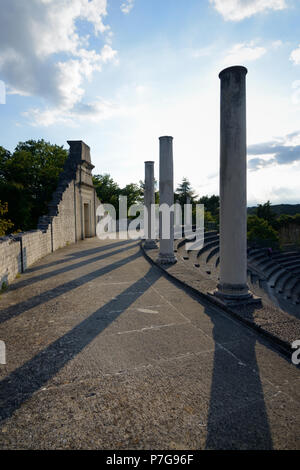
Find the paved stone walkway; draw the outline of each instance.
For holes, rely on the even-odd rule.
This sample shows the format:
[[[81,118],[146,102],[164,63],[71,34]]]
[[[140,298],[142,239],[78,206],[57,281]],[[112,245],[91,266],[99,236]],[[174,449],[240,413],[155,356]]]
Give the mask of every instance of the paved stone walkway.
[[[0,445],[1,449],[206,449],[300,449],[300,443],[300,377],[299,370],[250,330],[225,315],[217,309],[201,303],[173,284],[145,260],[136,241],[105,241],[90,239],[60,250],[44,258],[13,283],[0,299],[0,339],[5,341],[7,348],[7,365],[1,366],[0,397],[1,414]]]

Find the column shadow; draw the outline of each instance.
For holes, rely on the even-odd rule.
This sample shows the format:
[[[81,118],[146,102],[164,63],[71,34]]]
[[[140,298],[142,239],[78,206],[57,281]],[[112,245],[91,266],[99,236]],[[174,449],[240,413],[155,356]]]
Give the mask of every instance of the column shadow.
[[[161,274],[157,268],[151,267],[146,275],[133,284],[116,297],[100,308],[64,335],[55,341],[0,382],[0,400],[1,404],[0,419],[0,423],[8,418],[27,400],[53,377],[72,359],[77,355],[120,315],[127,309],[142,295],[160,278]],[[123,265],[142,255],[140,254],[128,258],[122,263]]]
[[[66,266],[35,276],[25,279],[19,281],[14,284],[10,285],[9,290],[12,291],[19,289],[25,286],[31,285],[38,282],[45,280],[60,274],[69,272],[95,262],[103,260],[109,257],[123,252],[128,250],[128,247],[125,247],[110,251],[107,253],[101,254],[92,258],[75,263],[75,262]],[[98,254],[99,250],[94,252],[94,254]],[[133,244],[130,248],[134,246]]]
[[[60,296],[82,285],[110,272],[115,269],[136,259],[142,255],[140,253],[136,253],[126,258],[115,262],[79,277],[62,284],[42,293],[8,307],[0,311],[0,323],[4,323],[4,322],[22,314],[28,310]],[[130,248],[126,247],[109,254],[103,255],[103,259],[111,255],[126,251]],[[95,258],[83,263],[84,264],[92,263]]]
[[[117,242],[102,246],[100,244],[99,247],[86,249],[85,250],[75,251],[71,253],[66,254],[65,258],[60,259],[52,262],[29,267],[26,271],[26,273],[31,273],[54,266],[57,266],[61,264],[67,263],[76,259],[89,256],[100,253],[104,251],[124,245],[127,245],[133,242],[132,240],[126,240]]]
[[[234,331],[224,327],[226,319],[222,315],[218,317],[218,313],[207,307],[205,312],[211,319],[214,324],[213,335],[215,346],[207,428],[206,449],[258,450],[263,449],[269,450],[273,448],[271,433],[265,403],[265,397],[257,362],[255,346],[259,339],[255,333],[250,332],[241,339],[237,337],[229,337]],[[239,355],[239,343],[243,349],[243,353]],[[242,329],[244,325],[236,326]]]

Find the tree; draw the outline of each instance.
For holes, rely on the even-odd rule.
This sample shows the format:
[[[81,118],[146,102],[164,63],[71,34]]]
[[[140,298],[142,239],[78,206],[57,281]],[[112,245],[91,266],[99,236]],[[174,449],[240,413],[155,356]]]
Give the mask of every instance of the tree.
[[[116,211],[117,219],[119,216],[119,196],[127,196],[127,205],[128,209],[131,205],[142,201],[143,191],[141,187],[137,184],[131,183],[127,185],[121,189],[117,183],[113,180],[109,174],[105,174],[103,175],[99,175],[93,176],[93,183],[95,187],[96,191],[98,197],[101,202],[113,205]]]
[[[198,196],[194,194],[196,193],[195,192],[192,187],[191,184],[188,179],[184,177],[181,182],[176,189],[175,196],[175,198],[181,205],[182,206],[187,203],[187,200],[190,199],[190,203],[193,203],[195,198]]]
[[[247,237],[248,241],[261,245],[265,245],[266,243],[269,245],[276,245],[279,240],[278,233],[273,228],[265,219],[257,217],[256,215],[249,215],[247,223]]]
[[[211,213],[213,217],[218,219],[219,215],[219,210],[220,200],[219,196],[214,195],[210,196],[205,196],[201,197],[198,202],[204,205],[205,210],[210,212]]]
[[[2,203],[0,199],[0,234],[1,237],[5,235],[13,226],[13,224],[10,220],[3,217],[8,211],[8,205],[5,201],[5,203]]]
[[[285,214],[282,214],[278,217],[277,217],[273,224],[274,229],[277,230],[285,226],[288,226],[289,224],[300,225],[300,214],[295,214],[294,216]]]
[[[257,208],[256,207],[255,215],[259,218],[266,220],[269,224],[273,226],[274,222],[275,222],[276,216],[274,212],[272,211],[270,201],[267,201],[267,202],[263,204],[259,204]]]
[[[117,183],[113,180],[109,174],[104,174],[102,175],[97,175],[93,176],[93,183],[98,197],[101,203],[105,203],[113,205],[118,212],[118,201],[119,195],[121,190]]]
[[[13,154],[0,147],[0,199],[8,201],[9,215],[16,229],[25,230],[36,228],[39,216],[47,214],[48,210],[48,205],[57,186],[59,175],[61,172],[68,154],[66,150],[61,146],[53,145],[43,140],[35,141],[29,140],[18,144]]]
[[[120,194],[124,196],[127,196],[127,200],[128,208],[132,205],[137,203],[139,202],[143,202],[143,192],[139,185],[132,183],[131,183],[127,185],[122,189],[121,190]]]

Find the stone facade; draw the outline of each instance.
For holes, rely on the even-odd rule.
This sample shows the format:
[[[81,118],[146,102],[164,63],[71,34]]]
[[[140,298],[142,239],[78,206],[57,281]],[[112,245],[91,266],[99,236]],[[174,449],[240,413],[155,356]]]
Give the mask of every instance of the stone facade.
[[[97,197],[92,181],[92,169],[95,167],[91,164],[90,149],[83,141],[68,141],[70,147],[69,156],[66,161],[64,169],[60,176],[57,188],[53,195],[49,208],[48,214],[40,218],[37,229],[12,236],[0,238],[0,289],[4,282],[7,283],[14,279],[18,273],[25,271],[33,263],[49,253],[69,244],[88,237],[96,236],[96,211],[100,202]]]

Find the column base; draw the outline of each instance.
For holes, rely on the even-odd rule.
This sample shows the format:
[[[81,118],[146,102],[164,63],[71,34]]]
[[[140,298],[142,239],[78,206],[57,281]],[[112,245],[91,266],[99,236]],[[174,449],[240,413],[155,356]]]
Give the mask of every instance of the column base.
[[[208,292],[208,295],[214,297],[214,300],[218,303],[225,306],[253,305],[259,306],[262,305],[261,298],[254,295],[249,291],[247,284],[243,285],[241,284],[237,285],[231,284],[219,284],[216,290],[212,292]]]
[[[157,249],[157,245],[155,241],[156,240],[149,239],[151,240],[145,240],[144,244],[144,248],[147,249]]]
[[[175,264],[177,261],[177,259],[174,254],[162,254],[160,252],[156,261],[159,264],[164,264],[162,265],[169,264]]]

